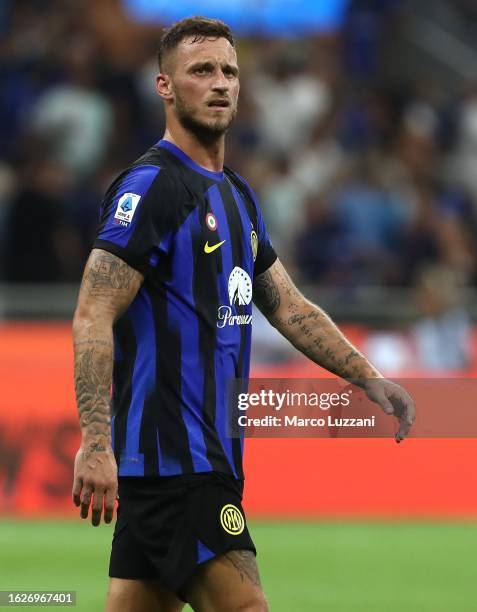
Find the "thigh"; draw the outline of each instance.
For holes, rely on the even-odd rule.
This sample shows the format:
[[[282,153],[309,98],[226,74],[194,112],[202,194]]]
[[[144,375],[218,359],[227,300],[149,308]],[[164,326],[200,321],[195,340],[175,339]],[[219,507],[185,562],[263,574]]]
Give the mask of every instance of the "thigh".
[[[261,585],[256,559],[254,553],[248,550],[232,550],[199,566],[192,578],[187,585],[185,591],[188,600],[196,612],[233,612],[237,611],[258,612],[267,612],[268,606]]]
[[[180,612],[184,605],[172,592],[165,588],[150,580],[137,580],[114,578],[110,579],[105,611],[108,612]]]

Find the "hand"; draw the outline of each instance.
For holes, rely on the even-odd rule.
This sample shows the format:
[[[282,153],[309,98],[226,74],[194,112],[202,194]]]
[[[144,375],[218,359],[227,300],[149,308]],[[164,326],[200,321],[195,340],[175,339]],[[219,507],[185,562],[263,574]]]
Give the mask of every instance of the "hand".
[[[91,504],[91,511],[92,525],[97,527],[100,523],[104,506],[104,523],[110,523],[113,517],[118,488],[117,475],[117,466],[113,452],[110,446],[106,447],[101,446],[97,442],[81,446],[76,455],[74,469],[74,478],[72,494],[74,504],[80,508],[80,518],[87,519]]]
[[[416,416],[416,410],[414,401],[408,393],[400,386],[390,381],[383,378],[375,378],[367,380],[363,388],[370,400],[379,404],[385,413],[389,415],[395,415],[399,422],[399,429],[395,436],[396,442],[401,442],[408,434]]]

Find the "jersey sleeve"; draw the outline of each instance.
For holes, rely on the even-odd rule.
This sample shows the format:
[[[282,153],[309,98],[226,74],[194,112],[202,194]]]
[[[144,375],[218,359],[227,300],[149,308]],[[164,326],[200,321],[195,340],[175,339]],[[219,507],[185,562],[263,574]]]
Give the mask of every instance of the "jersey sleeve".
[[[249,187],[256,209],[257,215],[257,231],[258,243],[257,254],[254,267],[254,277],[256,277],[269,269],[276,260],[278,256],[274,248],[266,228],[265,223],[257,197],[254,191]]]
[[[111,252],[145,275],[156,265],[162,253],[167,253],[170,243],[170,237],[174,229],[174,218],[171,213],[173,198],[169,181],[165,173],[158,165],[135,166],[125,172],[108,191],[101,206],[100,222],[93,247]]]

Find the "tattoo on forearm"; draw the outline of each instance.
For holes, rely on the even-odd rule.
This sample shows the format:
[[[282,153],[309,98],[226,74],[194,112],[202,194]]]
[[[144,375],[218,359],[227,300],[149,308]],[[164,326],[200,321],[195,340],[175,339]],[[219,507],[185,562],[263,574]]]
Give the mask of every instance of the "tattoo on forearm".
[[[255,586],[260,586],[261,584],[255,557],[252,551],[246,550],[229,551],[225,556],[231,564],[232,564],[239,574],[242,582],[249,581]]]
[[[348,379],[369,378],[380,375],[361,353],[355,349],[324,311],[306,299],[295,286],[281,263],[277,261],[268,271],[258,276],[254,282],[254,301],[269,320],[295,347],[316,363],[337,375]]]
[[[375,376],[376,372],[361,353],[356,350],[326,314],[316,306],[304,300],[301,306],[294,304],[289,308],[291,312],[299,312],[279,321],[277,328],[302,352],[317,364],[342,377],[350,379]]]
[[[89,456],[107,449],[110,445],[111,438],[110,419],[110,392],[113,363],[113,340],[112,327],[114,322],[128,306],[134,298],[143,279],[141,274],[115,255],[100,249],[94,249],[86,265],[80,292],[73,328],[75,355],[75,389],[80,423],[87,445],[85,451]]]
[[[101,346],[107,346],[111,345],[107,341],[99,339],[93,338],[86,338],[88,339],[80,340],[75,342],[75,346],[77,349],[82,346],[86,345],[91,347],[92,346],[96,345]]]
[[[111,436],[110,429],[110,387],[112,372],[112,342],[103,341],[98,345],[94,341],[90,343],[81,340],[76,346],[75,365],[75,387],[80,424],[83,430],[87,432],[89,438],[93,438],[97,441],[90,445],[90,452],[96,452],[104,449],[105,444],[109,442]]]

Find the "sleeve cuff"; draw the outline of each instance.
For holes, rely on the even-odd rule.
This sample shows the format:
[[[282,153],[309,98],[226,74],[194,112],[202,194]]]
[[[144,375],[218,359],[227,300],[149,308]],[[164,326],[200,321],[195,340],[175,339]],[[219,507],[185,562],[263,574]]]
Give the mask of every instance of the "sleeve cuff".
[[[261,274],[265,272],[274,264],[278,257],[274,249],[270,247],[270,248],[260,259],[259,263],[254,268],[254,278]]]
[[[118,257],[145,276],[149,272],[150,268],[147,262],[146,262],[141,258],[129,252],[128,250],[121,247],[112,242],[106,240],[96,239],[93,244],[93,248],[101,249],[109,252]]]

